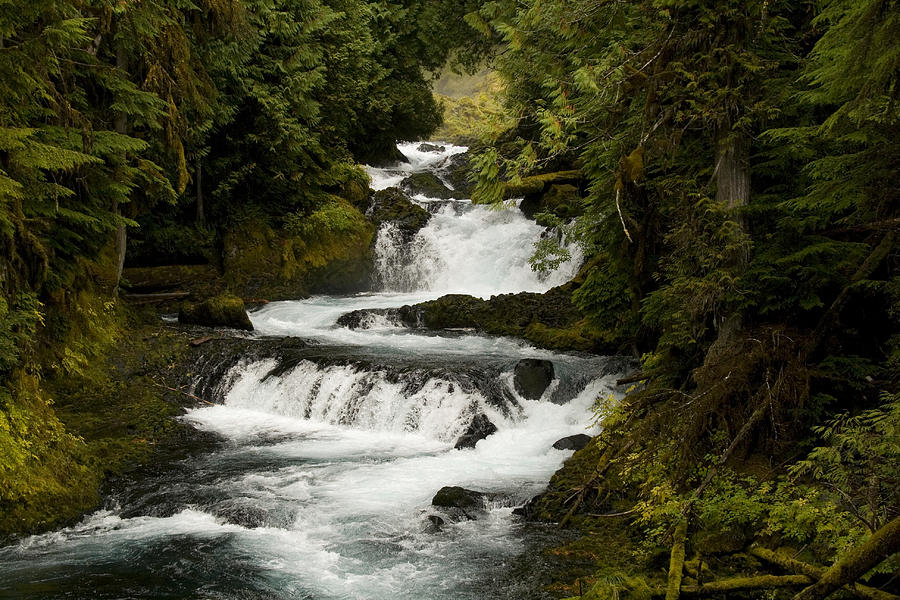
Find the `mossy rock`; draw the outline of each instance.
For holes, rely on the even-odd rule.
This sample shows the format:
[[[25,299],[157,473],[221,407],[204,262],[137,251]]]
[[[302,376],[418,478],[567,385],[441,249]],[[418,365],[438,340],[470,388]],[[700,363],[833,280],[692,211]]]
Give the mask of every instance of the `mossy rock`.
[[[357,208],[344,199],[334,196],[312,213],[287,215],[283,229],[260,220],[244,222],[225,234],[223,254],[224,275],[229,291],[246,298],[261,298],[276,300],[304,298],[313,293],[351,293],[368,289],[372,275],[372,243],[376,229]]]
[[[179,322],[187,324],[200,325],[210,327],[228,327],[241,330],[252,331],[253,327],[246,310],[243,300],[237,297],[228,295],[220,295],[195,304],[184,306],[179,314]]]
[[[567,183],[552,183],[540,192],[527,194],[520,205],[520,209],[527,218],[534,219],[538,214],[545,213],[551,214],[563,220],[568,220],[580,216],[584,211],[578,186]]]
[[[572,300],[572,292],[578,288],[570,283],[552,289],[543,294],[527,292],[499,295],[486,300],[467,295],[453,294],[419,304],[392,309],[354,311],[339,318],[338,325],[355,328],[371,313],[383,315],[414,328],[443,329],[473,328],[488,334],[523,337],[541,348],[613,354],[618,350],[618,338],[592,326]]]
[[[371,207],[368,213],[369,218],[377,227],[387,222],[394,222],[406,236],[411,237],[427,224],[431,216],[429,212],[420,206],[412,202],[408,195],[398,188],[393,187],[378,191],[374,194]]]
[[[422,172],[418,173],[414,173],[403,180],[400,184],[400,188],[411,195],[423,195],[428,198],[445,200],[458,199],[464,198],[464,195],[457,191],[451,190],[436,174],[429,172]]]
[[[544,192],[550,186],[554,184],[564,184],[577,185],[581,182],[582,178],[581,172],[577,170],[568,170],[523,177],[519,182],[507,182],[504,186],[504,198],[508,199],[515,198],[522,198],[529,194],[536,194]]]

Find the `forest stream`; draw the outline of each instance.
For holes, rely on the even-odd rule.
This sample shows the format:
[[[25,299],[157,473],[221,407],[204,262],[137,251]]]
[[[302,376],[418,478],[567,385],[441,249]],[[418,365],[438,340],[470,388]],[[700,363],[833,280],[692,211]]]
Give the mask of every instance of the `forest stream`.
[[[454,599],[497,597],[541,598],[540,586],[519,575],[515,586],[509,572],[543,533],[512,513],[541,490],[571,452],[553,449],[554,442],[569,435],[591,432],[593,401],[616,392],[615,381],[622,367],[621,359],[543,351],[517,340],[462,331],[428,333],[406,328],[375,312],[352,329],[336,325],[338,317],[355,310],[400,307],[457,292],[482,297],[518,291],[543,292],[570,279],[579,268],[580,254],[572,247],[572,259],[547,277],[532,271],[528,259],[544,230],[512,205],[500,210],[461,200],[438,200],[419,195],[413,200],[433,214],[427,225],[407,240],[389,223],[382,226],[376,241],[377,289],[367,293],[271,303],[250,313],[256,330],[246,344],[262,340],[277,348],[282,338],[303,339],[291,352],[260,355],[248,349],[225,367],[209,359],[219,370],[206,395],[214,404],[189,410],[182,418],[205,440],[200,451],[121,484],[103,508],[74,526],[23,539],[0,550],[0,598],[153,598]],[[439,176],[448,156],[466,150],[452,145],[430,153],[402,143],[408,163],[385,169],[368,168],[374,190],[394,185],[411,172],[430,171]],[[443,486],[458,486],[486,493],[486,504],[473,520],[456,519],[430,504]],[[514,369],[521,359],[551,360],[554,379],[538,400],[523,397],[514,384]],[[471,448],[454,448],[458,439],[486,418],[497,430]]]

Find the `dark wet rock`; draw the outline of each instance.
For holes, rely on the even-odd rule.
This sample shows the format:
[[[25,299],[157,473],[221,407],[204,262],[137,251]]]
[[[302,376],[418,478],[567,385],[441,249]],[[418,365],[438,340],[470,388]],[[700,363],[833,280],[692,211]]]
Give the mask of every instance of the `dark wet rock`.
[[[539,400],[554,379],[554,369],[552,361],[541,359],[522,359],[516,364],[514,372],[514,383],[516,391],[524,398],[532,400]]]
[[[407,194],[397,188],[388,188],[375,193],[372,200],[372,204],[366,215],[377,227],[386,222],[394,222],[405,236],[411,237],[426,225],[431,216],[428,211],[412,202]]]
[[[429,152],[438,153],[445,152],[446,148],[445,146],[428,143],[422,143],[416,148],[420,152]]]
[[[497,295],[485,300],[468,295],[452,294],[430,301],[394,309],[359,311],[345,315],[338,321],[339,325],[353,328],[364,322],[362,312],[384,315],[393,321],[409,327],[437,330],[456,329],[471,329],[490,334],[522,337],[539,347],[557,350],[575,350],[611,354],[616,353],[621,349],[615,338],[607,332],[594,329],[571,299],[577,284],[571,283],[554,288],[543,294],[527,292]]]
[[[377,148],[370,148],[366,151],[357,150],[354,154],[358,162],[378,168],[389,168],[401,164],[409,163],[409,159],[404,155],[394,143],[386,143],[384,144],[379,144]]]
[[[250,529],[262,527],[288,527],[295,517],[294,513],[269,510],[237,500],[225,502],[213,509],[216,518],[223,521]]]
[[[485,512],[485,494],[483,493],[456,486],[447,486],[439,490],[432,500],[432,505],[441,509],[452,521],[475,520]]]
[[[497,431],[497,427],[483,414],[479,413],[473,420],[464,434],[460,436],[455,445],[456,449],[474,448],[479,441],[488,437]]]
[[[515,515],[530,519],[534,516],[535,508],[541,498],[541,494],[533,497],[524,504],[513,509],[512,513]]]
[[[585,448],[592,438],[591,436],[584,434],[575,434],[561,439],[554,443],[552,447],[559,450],[573,450],[577,451]]]
[[[195,304],[191,304],[184,306],[179,314],[179,323],[190,324],[211,327],[227,327],[249,331],[254,329],[246,311],[243,301],[235,296],[220,295]]]
[[[421,315],[416,307],[407,305],[399,308],[381,309],[362,309],[349,312],[339,317],[336,323],[339,327],[346,327],[350,329],[355,329],[364,328],[366,324],[373,316],[380,315],[395,323],[401,324],[407,327],[415,328],[424,327],[424,324],[420,321]]]
[[[458,194],[466,198],[470,197],[471,193],[474,188],[474,184],[469,178],[471,167],[471,158],[469,152],[464,152],[452,156],[448,158],[442,167],[441,172],[446,180]]]
[[[428,198],[445,200],[460,199],[464,197],[461,193],[450,189],[438,176],[430,172],[412,173],[400,183],[400,188],[411,195],[423,195]]]
[[[445,524],[445,520],[439,516],[435,515],[428,515],[425,521],[427,521],[423,530],[424,533],[436,533],[440,532],[443,528]]]
[[[581,195],[578,186],[568,183],[554,183],[539,191],[526,194],[518,207],[528,219],[534,219],[538,213],[548,213],[565,220],[571,219],[581,215],[584,211]]]

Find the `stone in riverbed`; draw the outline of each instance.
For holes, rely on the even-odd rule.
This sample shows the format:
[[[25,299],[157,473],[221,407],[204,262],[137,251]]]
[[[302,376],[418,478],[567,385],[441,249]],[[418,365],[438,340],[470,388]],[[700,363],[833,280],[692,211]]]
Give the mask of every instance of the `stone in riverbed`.
[[[378,191],[374,194],[371,208],[367,211],[367,216],[377,227],[386,222],[393,222],[407,238],[411,238],[417,232],[426,225],[431,216],[428,211],[412,202],[407,194],[397,188],[393,187]]]
[[[430,172],[421,172],[412,174],[403,180],[400,184],[402,190],[412,195],[416,195],[421,194],[428,198],[445,200],[458,199],[463,198],[463,194],[450,189],[444,183],[438,176]]]
[[[514,372],[514,385],[517,392],[524,398],[532,400],[539,400],[555,377],[553,364],[550,360],[538,359],[522,359],[516,364]]]
[[[440,532],[445,524],[445,520],[439,516],[435,515],[427,515],[427,523],[425,524],[423,532],[426,533],[436,533]]]
[[[447,486],[440,489],[432,500],[432,505],[441,509],[452,521],[474,520],[481,514],[485,512],[485,494],[457,486]]]
[[[497,431],[497,427],[483,414],[477,414],[464,434],[458,440],[455,445],[455,449],[474,448],[479,441],[491,435]]]
[[[561,439],[554,443],[552,447],[559,450],[573,450],[577,451],[585,448],[592,438],[588,435],[584,434],[575,434]]]
[[[227,327],[249,331],[254,329],[246,311],[243,301],[238,297],[227,295],[220,295],[201,302],[183,307],[179,315],[179,322],[187,324],[199,325],[211,327]]]
[[[470,156],[468,152],[455,154],[448,158],[444,164],[441,170],[443,176],[448,183],[453,186],[454,191],[461,196],[467,198],[471,196],[471,193],[474,188],[474,183],[468,179],[471,171]]]
[[[445,146],[428,143],[422,143],[416,148],[420,152],[429,152],[438,153],[445,152],[446,148]]]

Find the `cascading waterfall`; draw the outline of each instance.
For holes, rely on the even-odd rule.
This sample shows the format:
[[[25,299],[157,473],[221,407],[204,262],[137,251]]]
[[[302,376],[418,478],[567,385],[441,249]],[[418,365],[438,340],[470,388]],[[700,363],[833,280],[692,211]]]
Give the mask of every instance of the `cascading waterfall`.
[[[400,373],[392,373],[380,369],[368,370],[352,365],[321,366],[309,360],[300,361],[296,366],[276,377],[268,377],[277,364],[273,359],[237,367],[240,372],[225,395],[225,406],[252,409],[274,414],[370,431],[414,432],[442,442],[453,442],[466,430],[474,415],[487,413],[493,421],[503,421],[511,411],[509,405],[503,410],[490,406],[487,398],[470,382],[460,381],[458,377],[439,377],[425,372],[412,370]]]
[[[392,292],[428,291],[438,293],[463,293],[484,297],[495,294],[525,291],[542,292],[568,281],[575,275],[583,259],[580,249],[575,243],[566,248],[572,257],[553,272],[546,274],[533,271],[529,261],[534,252],[535,243],[544,233],[544,228],[523,216],[516,207],[499,208],[473,204],[469,201],[445,201],[416,196],[412,199],[430,211],[432,216],[427,225],[410,240],[406,240],[394,224],[386,223],[378,231],[375,248],[377,277],[383,291]],[[408,171],[369,169],[375,189],[397,184],[402,176],[442,162],[466,148],[452,146],[444,153],[425,153],[433,157],[424,156],[411,145],[400,145],[404,153],[413,158]]]
[[[596,398],[616,392],[615,378],[623,365],[614,359],[540,351],[518,340],[456,332],[432,333],[406,329],[374,312],[363,326],[352,330],[336,326],[339,316],[355,310],[401,307],[452,292],[481,296],[520,291],[542,291],[569,280],[581,262],[578,252],[558,271],[544,277],[531,270],[528,260],[543,229],[513,209],[497,210],[463,201],[436,201],[421,197],[414,199],[433,214],[427,225],[408,240],[389,222],[379,231],[375,251],[382,292],[345,297],[318,297],[300,301],[272,303],[251,314],[258,338],[236,341],[230,353],[220,348],[197,367],[196,393],[213,404],[190,411],[184,418],[209,440],[188,459],[143,475],[120,491],[103,510],[70,527],[0,548],[0,595],[21,598],[265,598],[399,600],[479,600],[489,598],[543,599],[539,585],[505,589],[510,564],[529,548],[531,530],[518,524],[510,512],[540,491],[569,453],[551,447],[564,436],[592,431],[591,408]],[[442,486],[456,485],[496,494],[487,512],[476,521],[447,522],[439,532],[430,527],[431,499]],[[449,157],[466,149],[449,145],[443,152],[420,152],[413,143],[399,146],[411,162],[389,169],[369,169],[375,189],[396,185],[414,171],[439,171]],[[539,401],[520,396],[513,382],[514,368],[524,358],[553,361],[555,379]],[[456,450],[455,443],[479,417],[496,429],[473,446]],[[538,554],[522,559],[530,568],[539,559]],[[290,343],[281,336],[304,338]]]

